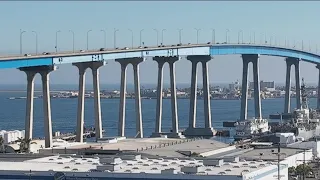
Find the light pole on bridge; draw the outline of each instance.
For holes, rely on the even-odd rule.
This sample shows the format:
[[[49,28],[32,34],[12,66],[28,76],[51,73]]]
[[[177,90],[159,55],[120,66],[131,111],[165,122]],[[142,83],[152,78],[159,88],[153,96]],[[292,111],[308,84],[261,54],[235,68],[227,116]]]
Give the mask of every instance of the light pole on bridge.
[[[114,49],[116,49],[116,32],[120,31],[119,30],[119,29],[114,28]]]
[[[23,33],[27,32],[26,31],[22,31],[20,28],[20,55],[22,55],[22,37]]]
[[[156,29],[152,29],[156,32],[157,38],[157,45],[158,47],[158,42],[159,38],[158,40],[159,36],[159,31]]]
[[[212,44],[215,44],[215,29],[212,29]]]
[[[35,31],[31,31],[35,34],[36,44],[36,56],[38,53],[38,33]]]
[[[133,30],[129,29],[128,29],[131,33],[131,46],[133,49]]]
[[[256,41],[255,40],[255,32],[253,32],[253,43],[254,45]]]
[[[57,31],[56,32],[56,42],[55,47],[57,53],[58,51],[58,33],[62,31],[59,30]]]
[[[142,33],[144,30],[145,29],[141,29],[140,32],[140,46],[142,46]]]
[[[71,30],[68,31],[72,33],[72,40],[73,50],[73,54],[75,51],[75,47],[74,36],[74,32]]]
[[[101,29],[103,30],[99,30],[104,33],[104,48],[106,48],[106,30],[105,30]]]
[[[183,29],[178,29],[179,35],[179,44],[181,44],[182,40],[182,39],[181,36],[182,38],[182,33]]]
[[[87,50],[89,50],[89,33],[93,30],[88,30],[87,33]]]
[[[199,44],[199,31],[201,31],[201,29],[199,29],[195,28],[195,29],[197,33],[197,44]]]
[[[164,35],[164,31],[166,31],[166,29],[162,29],[161,34],[161,45],[163,45]]]
[[[240,32],[241,34],[241,42],[243,45],[243,31],[241,29],[238,33],[238,44],[240,44]]]
[[[228,43],[229,39],[229,31],[231,30],[227,29],[226,30],[226,43]]]

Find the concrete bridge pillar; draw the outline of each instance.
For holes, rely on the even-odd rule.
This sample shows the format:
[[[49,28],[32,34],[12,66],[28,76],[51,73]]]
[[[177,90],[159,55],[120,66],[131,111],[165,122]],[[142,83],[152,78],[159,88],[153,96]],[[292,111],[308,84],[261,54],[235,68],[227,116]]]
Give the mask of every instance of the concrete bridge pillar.
[[[294,65],[295,65],[295,79],[296,83],[295,81],[296,87],[296,104],[298,109],[302,108],[301,107],[301,91],[300,87],[301,89],[300,84],[300,65],[299,60],[297,60]]]
[[[250,62],[253,64],[253,72],[254,90],[254,94],[255,114],[255,118],[260,119],[262,118],[261,107],[260,87],[259,72],[259,55],[257,54],[244,54],[242,55],[243,63],[243,68],[242,87],[241,107],[240,119],[242,120],[247,119],[247,110],[248,82],[248,66]]]
[[[317,68],[319,72],[318,79],[318,85],[317,100],[317,108],[319,111],[320,107],[320,64],[319,64],[315,67]]]
[[[241,103],[240,116],[240,120],[244,120],[247,119],[247,115],[248,97],[248,66],[250,61],[248,61],[243,58],[243,71],[242,75],[241,98]]]
[[[128,64],[132,64],[133,65],[134,77],[135,100],[136,118],[136,135],[135,137],[143,138],[143,126],[142,122],[141,103],[140,87],[139,70],[139,64],[144,61],[144,58],[140,58],[136,57],[138,58],[130,58],[116,59],[116,62],[119,62],[121,66],[121,78],[120,97],[119,114],[118,135],[121,136],[126,136],[124,135],[125,123],[125,110],[126,90],[126,71]]]
[[[49,78],[49,73],[55,70],[56,70],[56,66],[37,66],[33,67],[29,67],[19,68],[20,70],[25,72],[27,76],[27,93],[26,110],[25,131],[25,138],[30,139],[32,139],[33,123],[33,110],[34,88],[34,78],[37,73],[41,74],[42,79],[43,91],[43,99],[44,121],[44,125],[45,143],[45,147],[52,147],[52,129],[51,114],[50,99]]]
[[[44,125],[45,143],[45,148],[52,147],[53,143],[52,136],[52,130],[51,111],[50,95],[49,80],[49,75],[52,71],[56,70],[56,66],[51,66],[41,71],[40,72],[42,78],[43,94],[43,102],[44,120]]]
[[[190,103],[189,122],[189,126],[187,130],[183,133],[187,136],[211,136],[215,135],[215,131],[212,127],[211,118],[210,94],[209,87],[209,82],[208,69],[207,65],[209,60],[211,60],[211,56],[209,55],[193,55],[191,56],[187,56],[187,58],[192,64],[191,86]],[[204,122],[205,126],[204,128],[197,128],[195,127],[196,121],[196,112],[197,90],[197,65],[200,61],[202,63],[203,83],[204,108],[205,124]]]
[[[95,130],[96,136],[95,134],[96,140],[102,138],[102,129],[101,110],[100,95],[99,76],[99,68],[105,65],[106,64],[105,61],[100,61],[96,62],[91,62],[90,69],[91,67],[93,78],[93,82],[94,98],[94,102],[95,120]]]
[[[27,77],[27,92],[26,107],[25,126],[25,138],[28,139],[32,139],[33,131],[33,113],[34,95],[34,78],[37,73],[36,71],[30,71],[26,69],[28,68],[21,68],[20,70],[24,71],[26,73]]]
[[[102,130],[101,111],[100,98],[99,77],[99,69],[100,67],[106,65],[105,61],[92,61],[94,62],[89,62],[73,63],[73,65],[77,67],[79,71],[79,88],[78,101],[77,118],[76,142],[83,142],[84,118],[84,111],[85,89],[85,74],[87,69],[90,68],[92,71],[93,79],[94,101],[95,126],[96,140],[103,137],[102,136]]]
[[[163,91],[163,67],[165,63],[166,62],[162,60],[165,58],[156,57],[152,58],[158,63],[158,73],[157,90],[157,99],[156,112],[156,116],[155,131],[153,135],[151,136],[159,136],[159,135],[162,131],[162,109]]]
[[[73,63],[73,65],[77,67],[79,71],[79,81],[78,100],[77,115],[77,119],[76,138],[76,142],[83,142],[83,138],[84,122],[84,108],[85,90],[85,76],[86,70],[88,67],[86,64],[82,63]]]
[[[289,113],[290,111],[290,106],[291,102],[290,104],[291,90],[291,71],[292,61],[291,59],[293,58],[287,58],[285,59],[286,63],[286,76],[285,93],[285,98],[284,113]]]
[[[166,134],[170,137],[180,137],[181,135],[178,128],[179,126],[178,121],[177,102],[176,91],[175,70],[175,62],[181,59],[177,56],[168,57],[158,56],[153,58],[158,64],[158,77],[157,96],[157,100],[156,119],[155,132],[153,133],[151,137],[158,137],[162,134]],[[163,67],[166,62],[169,64],[170,78],[171,100],[172,125],[172,132],[170,133],[163,133],[161,132],[162,112],[162,104],[163,76]]]
[[[134,81],[135,97],[135,101],[136,119],[136,136],[134,137],[143,138],[143,127],[142,120],[141,103],[141,99],[140,86],[139,69],[139,64],[144,61],[144,58],[133,58],[131,64],[132,62],[134,74]]]

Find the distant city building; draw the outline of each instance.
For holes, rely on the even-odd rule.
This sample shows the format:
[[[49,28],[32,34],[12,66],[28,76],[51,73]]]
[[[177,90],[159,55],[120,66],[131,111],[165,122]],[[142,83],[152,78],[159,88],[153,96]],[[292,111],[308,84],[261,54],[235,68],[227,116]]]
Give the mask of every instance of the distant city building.
[[[271,91],[275,91],[275,83],[274,81],[268,82],[260,81],[260,89],[263,90]],[[252,89],[254,89],[254,82],[250,82],[249,84],[249,88]]]
[[[240,85],[239,81],[236,81],[236,82],[229,84],[229,90],[232,91],[237,91],[239,89]]]

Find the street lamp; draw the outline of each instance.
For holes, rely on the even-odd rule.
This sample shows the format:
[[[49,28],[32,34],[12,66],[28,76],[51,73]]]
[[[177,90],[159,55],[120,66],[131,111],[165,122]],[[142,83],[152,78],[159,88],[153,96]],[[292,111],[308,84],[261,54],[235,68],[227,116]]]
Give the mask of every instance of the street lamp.
[[[89,32],[93,31],[92,30],[88,30],[87,33],[87,51],[89,48],[88,49],[89,44]]]
[[[119,29],[114,28],[114,49],[116,49],[116,32],[120,31],[119,30]]]
[[[215,44],[215,29],[212,29],[212,43]]]
[[[280,143],[278,143],[278,148],[277,146],[278,152],[274,153],[276,152],[272,152],[272,154],[276,154],[278,158],[277,161],[278,166],[277,171],[278,169],[277,179],[280,180],[282,176],[280,174],[280,156],[282,155],[286,156],[286,154],[285,153],[281,153],[280,150]]]
[[[183,29],[178,29],[179,33],[179,44],[181,44],[181,38]]]
[[[255,32],[253,32],[253,37],[254,39],[253,43],[254,45],[256,41],[255,40]]]
[[[199,44],[199,31],[202,29],[199,29],[195,28],[195,29],[197,33],[197,44]]]
[[[228,34],[230,30],[228,29],[226,29],[226,43],[228,43],[229,39],[229,35]]]
[[[58,51],[58,33],[62,31],[59,30],[57,31],[56,32],[56,44],[55,47],[57,53]]]
[[[131,32],[131,45],[133,49],[133,31],[131,29],[127,29]]]
[[[75,48],[73,47],[75,47],[74,38],[74,32],[71,30],[68,31],[72,33],[72,38],[73,50],[73,54],[75,52]]]
[[[106,31],[104,30],[99,30],[104,33],[104,48],[106,48]]]
[[[165,30],[166,32],[166,29],[162,29],[161,34],[161,39],[162,37],[161,41],[161,45],[163,45],[164,33]]]
[[[31,31],[35,34],[36,42],[36,56],[38,53],[38,35],[36,31]]]
[[[145,29],[141,29],[140,32],[140,46],[142,46],[142,33],[144,30]]]
[[[270,37],[270,47],[272,45],[272,41],[273,37],[271,35]]]
[[[157,36],[157,45],[158,47],[158,43],[159,33],[157,29],[152,29],[156,32]]]
[[[22,55],[22,37],[23,33],[27,32],[26,31],[22,31],[20,28],[20,55]]]
[[[241,42],[243,45],[243,31],[241,29],[238,33],[238,44],[240,44],[240,34],[241,32],[241,36],[242,40]]]

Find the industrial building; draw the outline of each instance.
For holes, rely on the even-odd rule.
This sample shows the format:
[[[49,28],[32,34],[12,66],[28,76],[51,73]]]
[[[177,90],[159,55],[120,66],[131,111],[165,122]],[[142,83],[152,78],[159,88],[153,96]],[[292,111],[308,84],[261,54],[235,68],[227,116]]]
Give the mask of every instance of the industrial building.
[[[139,155],[125,155],[117,157],[103,157],[95,156],[90,158],[77,156],[63,155],[59,156],[51,156],[33,159],[20,162],[2,162],[0,165],[0,179],[18,179],[23,178],[28,179],[52,179],[60,177],[62,179],[87,179],[87,178],[100,180],[105,179],[194,179],[208,179],[231,180],[264,179],[270,179],[277,176],[277,163],[270,161],[253,161],[239,160],[239,157],[226,157],[222,159],[211,159],[175,158],[143,158]],[[280,165],[282,180],[288,179],[288,167],[284,164]]]

